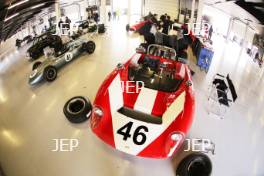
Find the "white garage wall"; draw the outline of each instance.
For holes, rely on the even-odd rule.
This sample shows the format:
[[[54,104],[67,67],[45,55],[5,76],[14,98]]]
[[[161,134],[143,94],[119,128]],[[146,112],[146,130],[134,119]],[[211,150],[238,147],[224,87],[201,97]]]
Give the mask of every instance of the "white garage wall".
[[[72,6],[63,7],[63,8],[65,11],[65,15],[69,17],[71,20],[72,21],[76,21],[80,20],[79,15],[79,7],[76,5],[70,5]]]
[[[241,38],[243,38],[245,34],[246,26],[245,24],[237,20],[236,19],[233,23],[232,30],[233,33],[236,33],[234,34]]]
[[[178,0],[145,0],[145,14],[148,14],[150,12],[155,13],[159,15],[166,13],[170,16],[171,16],[171,19],[175,19],[177,17],[178,13]]]
[[[214,32],[219,33],[225,36],[227,35],[228,31],[229,24],[231,16],[217,9],[210,6],[204,5],[203,10],[203,11],[202,15],[206,15],[206,16],[210,17],[210,20],[213,26],[213,28]]]

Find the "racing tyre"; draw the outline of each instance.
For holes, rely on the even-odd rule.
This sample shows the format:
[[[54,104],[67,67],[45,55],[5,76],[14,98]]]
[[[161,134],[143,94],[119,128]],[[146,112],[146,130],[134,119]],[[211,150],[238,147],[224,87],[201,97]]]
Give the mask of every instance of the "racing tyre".
[[[53,66],[49,66],[45,68],[44,73],[45,79],[49,82],[51,82],[55,80],[57,76],[57,69]]]
[[[80,96],[76,96],[67,101],[65,105],[64,106],[63,110],[64,114],[69,121],[73,123],[81,123],[89,119],[91,115],[92,111],[92,105],[88,99],[87,101],[84,97]]]
[[[212,165],[211,161],[208,156],[202,153],[192,153],[183,159],[178,166],[176,173],[177,176],[210,176],[212,171]]]
[[[83,46],[82,46],[84,51],[86,51],[90,54],[94,53],[96,46],[94,42],[92,41],[88,41],[88,42],[83,44]]]
[[[42,62],[38,61],[34,63],[32,67],[32,70],[34,70],[38,68],[41,64],[41,63]]]
[[[106,29],[104,25],[105,24],[99,24],[98,27],[98,33],[101,34],[105,33]]]

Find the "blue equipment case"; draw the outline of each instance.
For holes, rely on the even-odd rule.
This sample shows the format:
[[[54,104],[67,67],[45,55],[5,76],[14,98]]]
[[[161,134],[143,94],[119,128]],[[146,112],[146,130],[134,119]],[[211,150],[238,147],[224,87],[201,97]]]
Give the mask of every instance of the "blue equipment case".
[[[201,47],[198,58],[197,59],[197,64],[200,68],[201,70],[205,70],[206,74],[208,71],[210,66],[214,53],[213,51],[207,48]]]

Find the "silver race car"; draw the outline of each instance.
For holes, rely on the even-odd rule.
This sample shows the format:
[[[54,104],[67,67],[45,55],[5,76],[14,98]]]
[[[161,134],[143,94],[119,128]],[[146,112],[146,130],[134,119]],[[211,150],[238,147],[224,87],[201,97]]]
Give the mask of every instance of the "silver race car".
[[[76,41],[72,41],[64,45],[62,49],[61,50],[50,57],[48,57],[45,61],[41,62],[35,62],[33,66],[32,71],[29,77],[29,83],[30,85],[34,85],[38,83],[43,80],[45,80],[49,82],[51,82],[55,80],[57,76],[57,72],[60,68],[69,63],[73,60],[77,58],[83,53],[88,52],[86,53],[92,54],[94,51],[96,46],[94,42],[92,41],[86,41],[80,39]]]

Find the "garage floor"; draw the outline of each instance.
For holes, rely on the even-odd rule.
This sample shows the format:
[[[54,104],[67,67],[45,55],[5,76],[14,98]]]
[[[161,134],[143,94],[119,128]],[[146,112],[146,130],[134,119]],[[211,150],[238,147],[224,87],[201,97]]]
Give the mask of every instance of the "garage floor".
[[[26,47],[14,52],[6,52],[0,63],[0,162],[7,176],[56,176],[60,175],[69,176],[77,175],[82,176],[92,175],[97,176],[111,175],[116,176],[143,176],[147,175],[158,176],[162,175],[171,176],[175,175],[175,166],[180,156],[164,160],[156,160],[133,157],[114,150],[106,145],[91,133],[87,122],[80,125],[72,125],[65,119],[62,110],[64,104],[71,96],[83,95],[93,100],[100,85],[108,73],[120,62],[126,61],[135,52],[135,48],[141,43],[141,39],[135,34],[127,34],[125,30],[125,21],[109,23],[108,34],[94,37],[97,46],[96,51],[93,55],[87,55],[83,56],[61,70],[56,81],[52,83],[45,83],[33,88],[26,83],[32,66],[25,58]],[[213,176],[264,176],[264,170],[263,166],[264,160],[264,111],[263,107],[264,99],[264,85],[263,70],[242,52],[237,44],[233,43],[224,44],[224,40],[215,35],[215,54],[212,65],[208,73],[201,72],[192,61],[190,65],[196,73],[193,78],[196,90],[196,115],[190,134],[190,138],[207,138],[212,140],[216,145],[215,155],[209,154],[213,163]],[[223,74],[229,73],[234,83],[238,93],[238,99],[224,115],[224,119],[220,119],[207,111],[207,90],[213,77],[216,72]],[[79,147],[71,152],[51,152],[55,147],[54,138],[74,138],[79,139]],[[190,53],[190,61],[195,60]]]

